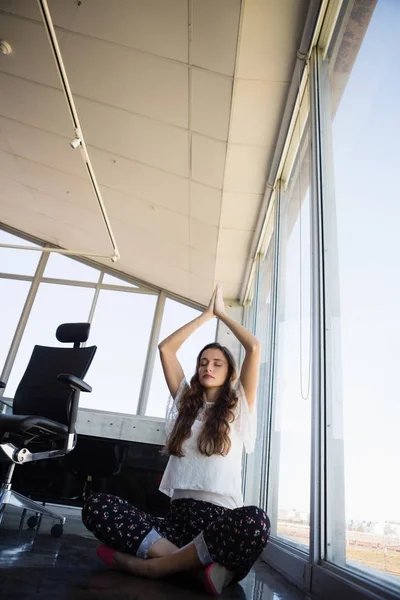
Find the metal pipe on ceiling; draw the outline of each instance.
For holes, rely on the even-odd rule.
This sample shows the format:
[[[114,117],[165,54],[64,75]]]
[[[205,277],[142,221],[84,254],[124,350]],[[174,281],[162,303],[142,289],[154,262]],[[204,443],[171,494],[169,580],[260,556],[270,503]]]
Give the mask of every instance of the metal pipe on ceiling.
[[[46,0],[37,0],[42,16],[43,23],[47,32],[50,44],[52,50],[70,114],[73,124],[75,132],[75,137],[70,144],[74,150],[79,147],[90,179],[107,232],[110,241],[113,249],[113,255],[110,257],[112,262],[116,262],[120,257],[116,242],[106,210],[93,168],[89,155],[71,90],[56,35],[49,8]],[[81,254],[88,256],[86,252],[60,251],[65,254]],[[92,254],[90,256],[102,256],[104,255]]]

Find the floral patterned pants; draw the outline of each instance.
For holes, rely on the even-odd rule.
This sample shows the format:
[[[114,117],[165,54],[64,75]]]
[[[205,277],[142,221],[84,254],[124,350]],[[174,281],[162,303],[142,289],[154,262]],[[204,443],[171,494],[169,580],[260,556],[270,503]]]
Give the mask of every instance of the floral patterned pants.
[[[211,503],[190,499],[179,499],[172,501],[167,515],[164,519],[150,515],[137,509],[121,498],[103,493],[94,493],[86,499],[83,507],[82,518],[85,525],[100,541],[115,549],[135,555],[142,542],[153,528],[160,534],[178,547],[184,547],[201,533],[212,561],[220,563],[235,573],[237,581],[244,578],[267,544],[270,531],[270,520],[263,510],[254,506],[246,506],[232,510]]]

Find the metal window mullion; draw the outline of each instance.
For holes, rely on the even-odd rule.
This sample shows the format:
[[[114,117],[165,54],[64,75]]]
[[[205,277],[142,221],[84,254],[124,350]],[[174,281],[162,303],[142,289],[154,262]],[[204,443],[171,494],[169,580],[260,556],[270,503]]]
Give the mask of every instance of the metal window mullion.
[[[273,257],[272,261],[273,267],[272,273],[271,288],[270,322],[269,353],[269,359],[267,356],[267,361],[269,368],[267,386],[266,432],[265,441],[263,471],[265,471],[265,479],[261,495],[262,506],[267,507],[269,492],[269,470],[271,446],[271,434],[273,419],[273,404],[275,375],[276,355],[277,317],[279,261],[279,249],[280,237],[279,233],[280,213],[280,185],[278,185],[275,197],[274,242]]]
[[[101,288],[102,281],[103,281],[104,274],[105,273],[101,272],[96,286],[95,291],[92,302],[91,307],[89,312],[88,321],[91,324],[93,320],[94,313],[96,308]]]
[[[47,263],[49,256],[47,253],[43,253],[38,263],[24,306],[9,349],[0,378],[3,382],[7,383],[21,342],[30,313]],[[2,396],[5,390],[0,390],[0,396]]]
[[[319,78],[317,48],[313,49],[310,62],[310,103],[311,125],[311,195],[310,221],[311,237],[311,282],[312,354],[312,377],[311,381],[312,401],[311,442],[310,520],[310,562],[315,565],[320,562],[325,541],[324,537],[325,517],[323,500],[325,475],[323,471],[325,460],[324,430],[325,408],[325,336],[324,297],[324,266],[322,205],[321,150],[321,124],[319,94]]]
[[[20,274],[4,273],[0,273],[0,279],[8,279],[21,281],[25,281],[32,282],[34,278],[32,276],[28,276]]]
[[[258,306],[259,302],[259,290],[260,268],[260,254],[258,254],[256,259],[255,268],[255,281],[253,298],[252,323],[246,324],[252,333],[256,336]],[[245,498],[245,496],[248,480],[248,473],[253,471],[253,477],[254,475],[254,468],[255,454],[253,453],[251,457],[245,452],[243,452],[242,461],[242,470],[243,474],[242,481],[242,493]],[[243,354],[244,349],[242,345],[240,345],[240,364],[242,364]],[[245,313],[243,309],[242,323],[244,321]]]
[[[150,337],[141,387],[136,414],[141,415],[145,415],[150,391],[151,383],[157,352],[159,338],[166,299],[166,296],[162,291],[158,298]]]
[[[274,253],[272,281],[271,308],[270,347],[270,355],[269,359],[270,363],[267,392],[267,434],[265,450],[265,468],[268,473],[265,482],[264,499],[265,505],[268,509],[270,502],[270,494],[278,495],[278,490],[271,486],[270,472],[271,468],[272,433],[274,414],[275,386],[277,366],[277,345],[278,323],[278,302],[279,286],[280,264],[280,239],[281,183],[278,182],[275,198],[275,228]],[[275,468],[279,469],[278,452],[275,457]]]
[[[267,393],[265,397],[260,399],[262,404],[261,405],[260,415],[263,423],[262,427],[261,452],[261,456],[260,467],[261,471],[260,476],[260,483],[258,491],[258,505],[265,509],[266,509],[265,500],[265,492],[267,484],[266,482],[268,478],[266,450],[267,446],[267,439],[269,435],[268,426],[268,416],[269,412],[268,399],[268,383],[266,389]],[[261,291],[262,267],[267,259],[267,253],[264,255],[260,253],[258,257],[256,269],[256,282],[255,286],[256,294],[255,311],[258,315],[260,300],[260,295],[264,290]],[[254,325],[254,332],[258,338],[257,331],[258,318],[255,318]],[[268,339],[264,339],[260,342],[268,344]],[[265,315],[266,320],[268,321],[268,315]],[[258,400],[258,406],[261,404]],[[267,359],[265,364],[268,364]]]

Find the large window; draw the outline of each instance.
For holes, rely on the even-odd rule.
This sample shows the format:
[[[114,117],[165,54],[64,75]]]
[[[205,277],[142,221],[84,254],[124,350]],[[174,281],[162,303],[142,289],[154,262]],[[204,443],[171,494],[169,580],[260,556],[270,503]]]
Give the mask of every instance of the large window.
[[[345,16],[341,27],[322,67],[326,79],[321,102],[330,104],[326,121],[332,124],[332,186],[336,196],[326,198],[325,234],[327,253],[327,370],[328,416],[327,421],[328,481],[328,559],[340,565],[366,570],[372,575],[383,575],[400,581],[400,455],[399,434],[400,412],[398,376],[400,357],[400,237],[399,233],[400,209],[397,179],[400,162],[400,66],[400,3],[396,0],[380,0],[376,3],[356,0]]]
[[[310,220],[309,171],[309,131],[306,127],[296,128],[285,169],[286,183],[282,181],[280,208],[279,280],[277,310],[276,366],[275,374],[269,479],[268,511],[271,519],[272,534],[289,540],[293,543],[307,546],[309,542],[311,405],[310,290]]]
[[[269,392],[271,368],[271,343],[273,283],[274,259],[275,261],[274,250],[275,236],[273,232],[275,213],[275,209],[271,210],[269,221],[268,234],[266,242],[267,248],[265,255],[260,254],[251,292],[251,302],[246,311],[246,327],[256,335],[261,345],[261,360],[256,402],[257,418],[257,439],[254,453],[247,457],[246,465],[245,504],[253,504],[266,508],[266,501],[268,466],[268,429],[270,413],[269,400]]]
[[[197,356],[202,347],[211,342],[215,341],[217,320],[214,319],[209,321],[194,333],[184,344],[178,353],[178,357],[181,363],[186,377],[189,381],[194,374],[195,370]],[[193,308],[184,305],[171,299],[167,299],[165,305],[159,341],[160,341],[185,324],[200,315],[199,311]],[[166,385],[159,357],[157,355],[146,412],[147,415],[152,416],[165,417],[165,413],[169,395],[168,389]]]
[[[97,282],[100,275],[100,271],[68,257],[58,253],[51,253],[48,260],[43,276],[46,278],[50,278],[90,282]]]
[[[0,278],[0,303],[1,325],[0,365],[0,373],[4,365],[8,352],[11,343],[31,284],[29,282]]]
[[[101,290],[99,296],[94,314],[90,339],[90,343],[99,346],[96,355],[87,378],[93,386],[93,392],[84,398],[80,406],[101,410],[105,410],[131,414],[136,412],[156,304],[157,296],[140,293],[108,290]]]
[[[41,253],[39,251],[8,248],[0,247],[0,273],[16,274],[33,276],[39,261]],[[34,248],[38,246],[0,229],[0,244],[27,246]]]
[[[59,324],[67,322],[87,322],[94,293],[94,289],[83,288],[72,286],[41,283],[30,314],[6,389],[6,396],[12,397],[21,379],[30,358],[34,345],[62,346],[62,344],[56,340],[55,333]]]
[[[141,391],[146,388],[145,382],[151,382],[147,416],[164,417],[168,394],[158,355],[153,370],[150,344],[158,343],[151,334],[156,323],[161,319],[160,340],[200,314],[199,310],[168,298],[162,311],[162,303],[156,304],[160,293],[130,281],[128,276],[111,275],[74,258],[57,253],[44,254],[40,252],[18,249],[0,248],[0,299],[2,319],[2,344],[0,350],[0,370],[5,365],[4,376],[7,381],[5,396],[12,397],[22,377],[35,344],[61,346],[54,334],[61,323],[91,321],[91,331],[87,345],[96,345],[98,349],[86,379],[93,389],[92,394],[81,394],[80,407],[112,412],[133,414],[137,412]],[[186,342],[179,353],[186,377],[190,379],[193,374],[198,351],[207,343],[215,340],[217,320],[205,325]],[[35,246],[19,237],[0,230],[0,243],[27,246]],[[41,255],[45,266],[42,277],[37,269]],[[26,306],[21,327],[16,329]],[[150,357],[147,369],[146,360]],[[160,309],[156,315],[157,305]]]
[[[0,248],[0,303],[1,325],[0,366],[0,374],[2,371],[9,351],[31,284],[30,279],[34,275],[40,256],[40,252],[35,251],[6,248]],[[16,236],[0,230],[0,243],[14,245],[36,246]],[[20,280],[9,278],[8,274],[14,274],[23,275],[25,280]]]

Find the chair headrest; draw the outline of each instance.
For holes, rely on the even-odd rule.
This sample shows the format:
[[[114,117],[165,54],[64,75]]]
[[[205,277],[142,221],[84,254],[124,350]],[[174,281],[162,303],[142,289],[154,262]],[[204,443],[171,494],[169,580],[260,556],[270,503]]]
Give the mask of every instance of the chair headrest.
[[[57,340],[63,343],[81,343],[86,342],[89,336],[90,328],[90,323],[66,323],[59,326],[56,331],[56,336]]]

